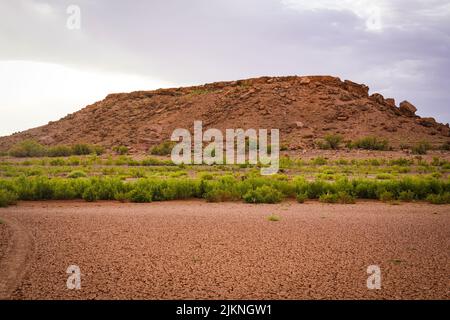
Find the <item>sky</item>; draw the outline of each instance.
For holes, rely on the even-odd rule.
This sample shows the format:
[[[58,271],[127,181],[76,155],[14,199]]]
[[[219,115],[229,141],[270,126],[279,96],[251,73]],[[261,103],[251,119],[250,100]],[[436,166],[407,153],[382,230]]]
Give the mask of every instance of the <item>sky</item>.
[[[418,115],[433,117],[444,123],[450,122],[450,82],[447,75],[450,70],[450,1],[438,0],[314,0],[136,0],[130,1],[108,0],[0,0],[0,135],[6,135],[57,120],[66,115],[104,98],[109,93],[183,86],[263,76],[312,75],[331,75],[369,85],[371,93],[378,92],[399,102],[407,99],[418,108]]]

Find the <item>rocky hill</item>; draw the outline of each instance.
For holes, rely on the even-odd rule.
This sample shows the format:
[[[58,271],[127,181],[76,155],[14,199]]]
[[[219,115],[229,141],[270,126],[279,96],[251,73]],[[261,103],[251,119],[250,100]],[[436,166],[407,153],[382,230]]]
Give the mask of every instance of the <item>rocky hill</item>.
[[[227,128],[279,128],[281,141],[292,149],[314,147],[317,140],[331,133],[341,134],[345,139],[352,140],[359,137],[371,135],[387,138],[393,146],[427,141],[436,145],[449,141],[450,129],[448,124],[444,125],[437,122],[432,118],[422,118],[415,115],[416,109],[411,103],[404,101],[397,106],[393,99],[388,99],[376,93],[369,96],[369,88],[364,85],[330,76],[313,76],[303,77],[292,76],[288,77],[265,77],[229,82],[219,82],[198,86],[114,94],[110,94],[103,100],[87,106],[80,111],[70,114],[58,121],[9,136],[0,138],[0,150],[4,151],[23,139],[35,139],[46,145],[69,144],[81,142],[100,144],[108,148],[121,145],[128,146],[133,152],[145,152],[152,146],[169,139],[174,128],[188,128],[192,133],[194,120],[203,120],[204,130],[211,127],[223,130]]]

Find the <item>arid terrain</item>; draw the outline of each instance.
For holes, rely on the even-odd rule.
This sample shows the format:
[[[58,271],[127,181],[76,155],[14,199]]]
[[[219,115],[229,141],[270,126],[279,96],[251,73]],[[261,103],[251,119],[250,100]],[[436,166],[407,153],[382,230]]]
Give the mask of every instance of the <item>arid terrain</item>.
[[[362,201],[352,205],[333,205],[310,202],[300,204],[290,201],[275,205],[256,205],[237,203],[213,204],[198,200],[165,202],[146,204],[122,204],[115,202],[86,203],[82,202],[21,202],[16,206],[0,209],[0,218],[8,224],[0,224],[0,282],[2,298],[25,299],[307,299],[450,299],[449,258],[450,205],[438,206],[421,203],[395,205]],[[81,290],[67,290],[66,285],[68,265],[79,265],[82,275]],[[369,290],[366,286],[368,265],[378,265],[381,270],[381,290]],[[280,221],[268,221],[267,216],[277,213]],[[13,237],[13,242],[8,248],[4,239]]]
[[[110,94],[103,100],[88,106],[55,122],[6,137],[0,138],[0,151],[6,151],[16,143],[26,139],[34,139],[45,145],[72,144],[80,142],[98,144],[110,149],[120,145],[127,146],[132,153],[146,153],[150,147],[169,140],[174,128],[185,128],[192,131],[194,120],[202,120],[205,129],[216,128],[222,131],[227,128],[256,128],[279,129],[281,142],[289,149],[310,149],[316,146],[316,141],[328,134],[341,134],[346,141],[370,135],[388,139],[392,146],[412,145],[425,140],[436,147],[450,140],[450,129],[448,124],[444,125],[429,117],[422,118],[416,115],[416,107],[407,101],[396,102],[377,93],[369,94],[369,86],[329,76],[312,76],[302,77],[292,76],[290,77],[265,77],[227,82],[217,82],[199,86],[115,94]]]
[[[450,128],[432,118],[419,117],[414,106],[406,101],[399,103],[375,93],[370,95],[368,86],[329,76],[266,77],[183,88],[113,94],[58,121],[0,139],[0,299],[450,299],[450,255]],[[280,129],[280,157],[277,175],[261,175],[263,164],[260,157],[258,163],[174,163],[170,156],[173,144],[169,139],[175,127],[191,130],[195,120],[203,120],[204,129]],[[77,265],[82,273],[80,290],[67,289],[67,267]],[[378,266],[381,271],[381,289],[368,289],[368,266]]]

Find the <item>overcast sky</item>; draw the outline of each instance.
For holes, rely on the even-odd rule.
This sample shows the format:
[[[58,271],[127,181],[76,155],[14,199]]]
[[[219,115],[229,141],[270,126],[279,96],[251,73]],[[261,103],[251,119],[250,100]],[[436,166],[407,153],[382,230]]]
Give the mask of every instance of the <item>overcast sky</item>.
[[[408,100],[418,107],[420,115],[434,117],[441,122],[450,122],[450,83],[448,74],[450,70],[450,1],[438,0],[335,0],[158,0],[146,1],[84,0],[80,1],[0,0],[0,135],[5,135],[56,120],[89,104],[102,99],[109,93],[152,89],[262,76],[326,74],[367,84],[373,92],[380,92],[386,97],[394,97],[397,102]],[[76,13],[70,5],[76,5],[80,10],[80,28],[76,30]]]

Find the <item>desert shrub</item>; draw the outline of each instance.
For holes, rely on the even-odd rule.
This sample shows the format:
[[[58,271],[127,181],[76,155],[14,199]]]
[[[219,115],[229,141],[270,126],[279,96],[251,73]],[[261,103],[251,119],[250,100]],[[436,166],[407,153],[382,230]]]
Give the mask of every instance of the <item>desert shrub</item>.
[[[323,194],[319,197],[319,201],[325,203],[336,203],[347,204],[351,204],[355,203],[355,198],[351,195],[345,191],[341,191],[337,193],[332,193],[328,192],[324,194]]]
[[[441,159],[438,157],[433,157],[433,159],[431,163],[432,166],[442,166],[446,164],[447,163],[449,162],[445,161],[447,160]]]
[[[83,192],[82,196],[83,200],[90,202],[93,202],[98,200],[99,198],[99,196],[95,187],[94,186],[90,186]]]
[[[383,150],[381,151],[389,150],[389,144],[388,140],[384,139],[380,139],[376,137],[370,136],[366,137],[364,137],[355,141],[352,143],[353,147],[361,149],[372,150]]]
[[[70,146],[62,145],[56,145],[58,146],[49,147],[47,150],[47,155],[50,157],[64,157],[71,156],[73,153],[73,151],[71,147]]]
[[[328,134],[330,135],[325,136],[324,141],[325,139],[325,144],[328,148],[329,149],[339,149],[339,146],[342,140],[343,139],[341,135],[332,134]]]
[[[49,162],[50,165],[53,166],[63,166],[67,163],[66,162],[64,159],[60,158],[54,158],[56,159],[51,159]]]
[[[337,194],[333,193],[324,193],[319,196],[319,201],[325,203],[336,203],[338,201],[338,197]]]
[[[70,173],[69,173],[67,177],[73,179],[78,178],[85,177],[88,175],[83,171],[79,170],[75,170]]]
[[[171,141],[166,141],[164,142],[151,148],[150,153],[150,154],[155,155],[159,155],[163,156],[166,155],[170,155],[172,151],[172,149],[176,143]]]
[[[102,146],[80,143],[72,146],[72,154],[75,155],[86,155],[93,154],[100,155],[104,153],[104,149]]]
[[[282,220],[281,219],[281,217],[275,214],[272,214],[266,218],[268,219],[266,220],[274,222]]]
[[[432,149],[431,148],[430,144],[428,142],[422,141],[413,146],[411,150],[413,154],[422,155],[427,154],[428,150]]]
[[[386,202],[393,201],[395,199],[393,193],[388,191],[384,191],[380,193],[379,198],[381,201]]]
[[[448,141],[446,142],[439,147],[439,149],[447,151],[450,151],[450,141]]]
[[[248,203],[277,203],[282,201],[283,195],[281,192],[269,186],[264,186],[254,189],[256,190],[251,190],[246,193],[243,197],[244,201]]]
[[[296,197],[297,202],[300,203],[304,203],[308,198],[307,194],[305,193],[298,193]]]
[[[128,147],[124,146],[115,146],[113,149],[114,152],[120,155],[127,155],[129,151]]]
[[[377,179],[382,180],[386,180],[391,179],[394,177],[390,174],[386,173],[379,173],[381,174],[377,174],[376,177]]]
[[[18,199],[18,195],[17,194],[13,192],[8,190],[0,189],[0,207],[6,207],[10,205],[12,205],[16,203]]]
[[[398,199],[402,201],[409,202],[414,200],[415,195],[413,191],[407,190],[409,191],[401,191],[399,194]]]
[[[72,151],[74,155],[88,155],[94,152],[91,146],[87,144],[76,144],[72,146]]]
[[[315,158],[311,160],[311,164],[316,165],[325,165],[327,164],[327,160],[325,158],[321,157],[316,157],[318,158]]]
[[[397,159],[393,159],[388,162],[390,166],[396,166],[394,165],[401,166],[409,166],[414,164],[414,160],[407,159],[403,158],[399,158]]]
[[[427,196],[426,201],[427,201],[432,204],[450,204],[450,193],[448,192],[441,194],[431,194]]]
[[[129,200],[129,195],[125,192],[118,192],[114,195],[114,199],[121,202],[125,202]]]
[[[152,196],[153,198],[152,192],[151,190],[142,186],[137,186],[137,187],[133,189],[128,193],[128,197],[130,201],[139,203],[152,202]]]
[[[231,201],[235,200],[235,198],[231,192],[227,190],[219,189],[214,189],[207,191],[204,196],[205,199],[209,202],[220,202]]]
[[[337,195],[338,203],[345,204],[354,204],[355,202],[355,197],[348,193],[349,192],[343,191],[341,191],[337,193]]]
[[[56,200],[67,200],[74,199],[77,197],[77,193],[71,181],[62,179],[58,179],[56,180],[52,180],[52,184],[53,192],[52,198]]]
[[[9,155],[15,157],[40,157],[45,155],[46,153],[46,149],[44,146],[37,142],[33,140],[25,140],[23,141],[18,143],[12,147],[9,151]]]

